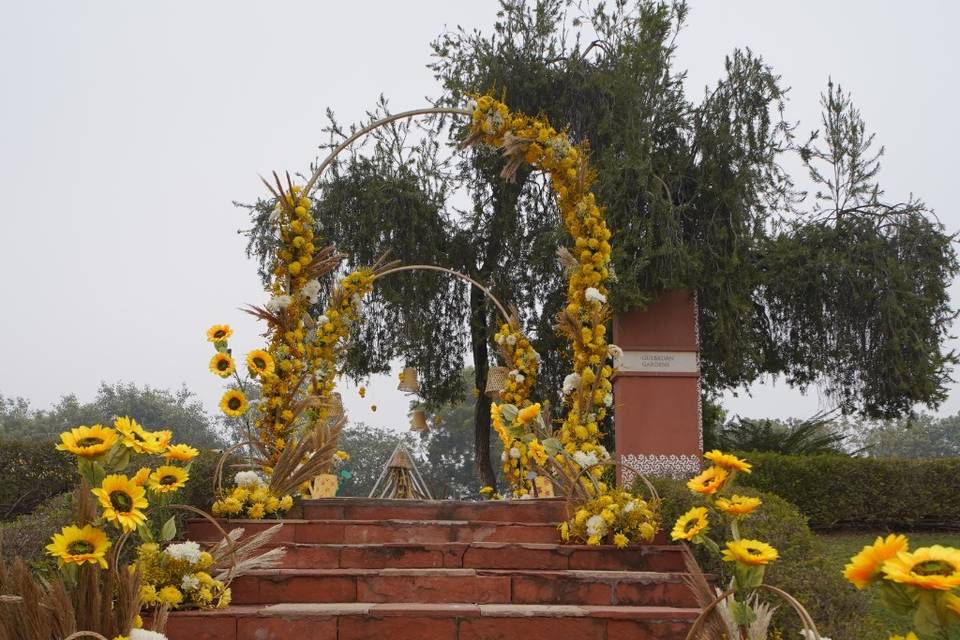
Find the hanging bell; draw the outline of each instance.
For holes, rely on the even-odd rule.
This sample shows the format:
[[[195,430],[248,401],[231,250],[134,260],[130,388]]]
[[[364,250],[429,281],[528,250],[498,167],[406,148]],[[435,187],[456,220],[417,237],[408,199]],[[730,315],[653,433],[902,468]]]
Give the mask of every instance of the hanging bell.
[[[418,381],[417,370],[413,367],[408,367],[404,368],[401,374],[398,389],[407,393],[416,393],[421,389]]]
[[[488,372],[486,387],[485,392],[491,399],[499,399],[501,393],[506,387],[506,383],[510,369],[504,367],[496,366],[490,368]]]
[[[426,419],[426,412],[422,409],[415,409],[411,414],[410,430],[419,433],[425,433],[429,431],[429,426]]]

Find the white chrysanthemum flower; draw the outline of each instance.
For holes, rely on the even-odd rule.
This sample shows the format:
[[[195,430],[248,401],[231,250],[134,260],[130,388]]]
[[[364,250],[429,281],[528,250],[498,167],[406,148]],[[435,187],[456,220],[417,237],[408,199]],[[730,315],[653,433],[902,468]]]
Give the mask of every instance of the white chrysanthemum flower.
[[[192,574],[185,574],[181,581],[181,588],[186,591],[192,591],[200,587],[200,580],[196,575]]]
[[[636,505],[635,501],[631,500],[624,505],[623,510],[624,513],[629,513],[636,509]]]
[[[318,317],[317,321],[318,325],[322,326],[323,325],[329,322],[329,318],[325,315],[322,315]]]
[[[321,288],[321,284],[318,279],[311,279],[301,290],[301,294],[312,304],[317,302]]]
[[[611,457],[609,453],[605,447],[601,445],[596,446],[597,457],[599,462],[604,462],[609,461]]]
[[[130,629],[129,640],[168,640],[167,636],[157,632],[144,629],[136,629]]]
[[[591,302],[597,302],[602,304],[607,302],[606,296],[601,293],[596,287],[590,287],[586,289],[585,294],[584,294],[586,301]]]
[[[511,334],[507,336],[505,340],[510,346],[514,346],[516,344],[517,340],[516,336]]]
[[[609,344],[607,348],[608,357],[610,357],[612,361],[613,369],[616,370],[622,369],[624,352],[620,347],[614,344]]]
[[[518,383],[523,383],[526,377],[521,374],[518,374],[515,378]]]
[[[589,518],[586,523],[586,529],[589,536],[602,536],[606,533],[607,525],[603,517],[599,515],[594,515]]]
[[[272,313],[276,313],[290,305],[292,301],[291,296],[284,294],[271,298],[267,303],[265,308]]]
[[[519,459],[521,455],[520,450],[516,447],[512,447],[509,452],[510,458],[515,459]]]
[[[563,395],[568,395],[578,389],[581,381],[580,375],[576,373],[570,373],[564,379],[562,389]]]
[[[236,474],[235,481],[235,485],[239,487],[252,486],[264,486],[265,484],[263,480],[256,471],[248,470],[246,471],[241,471]]]
[[[189,541],[169,545],[165,550],[167,556],[174,560],[182,560],[192,563],[197,563],[200,558],[201,550],[198,542]]]
[[[603,403],[606,407],[611,407],[614,399],[612,394],[609,393],[604,396]]]
[[[597,455],[593,452],[588,453],[583,451],[577,451],[572,454],[572,456],[575,462],[582,468],[586,468],[591,467],[599,463]]]

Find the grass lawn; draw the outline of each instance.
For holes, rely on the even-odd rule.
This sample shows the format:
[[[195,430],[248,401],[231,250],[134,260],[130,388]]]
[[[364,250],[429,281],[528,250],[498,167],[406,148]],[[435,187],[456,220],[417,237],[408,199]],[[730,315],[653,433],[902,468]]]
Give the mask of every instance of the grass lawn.
[[[887,535],[876,532],[846,532],[823,534],[819,537],[825,542],[825,553],[840,573],[851,557],[860,551],[865,545],[872,544],[878,535]],[[880,603],[875,589],[870,589],[867,593],[871,603],[870,618],[890,633],[897,632],[902,633],[910,630],[910,619],[890,614],[885,611]],[[960,547],[960,532],[905,532],[909,539],[911,549],[938,544],[946,546]],[[879,636],[865,637],[864,640],[886,640],[889,636],[884,634]]]

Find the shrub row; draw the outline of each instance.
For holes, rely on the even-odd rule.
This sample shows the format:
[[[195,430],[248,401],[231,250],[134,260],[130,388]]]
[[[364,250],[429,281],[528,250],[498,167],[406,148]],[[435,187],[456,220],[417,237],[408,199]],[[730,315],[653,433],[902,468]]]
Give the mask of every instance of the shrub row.
[[[778,495],[796,506],[808,518],[811,529],[827,530],[848,528],[878,530],[954,529],[960,527],[960,458],[922,459],[894,459],[860,458],[832,454],[797,456],[753,452],[740,454],[754,464],[753,473],[737,476],[740,484]]]

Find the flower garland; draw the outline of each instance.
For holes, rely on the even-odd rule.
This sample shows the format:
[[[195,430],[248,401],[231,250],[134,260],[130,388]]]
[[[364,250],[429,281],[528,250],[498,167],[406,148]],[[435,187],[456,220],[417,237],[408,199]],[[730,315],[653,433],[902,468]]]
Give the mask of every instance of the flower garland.
[[[470,131],[464,146],[481,143],[502,149],[508,161],[502,175],[510,179],[522,163],[526,163],[547,173],[558,200],[562,220],[573,241],[573,250],[560,249],[559,256],[568,276],[567,303],[557,320],[557,329],[571,342],[573,371],[564,380],[563,396],[567,412],[559,432],[559,440],[570,457],[578,453],[599,459],[606,457],[606,451],[600,444],[602,434],[599,427],[613,401],[611,380],[614,369],[608,361],[616,350],[607,348],[606,324],[611,315],[607,302],[607,283],[610,278],[611,233],[606,224],[603,212],[590,188],[596,175],[587,166],[587,145],[572,145],[566,133],[557,131],[544,119],[511,112],[504,103],[486,95],[477,98]],[[516,389],[509,389],[509,400],[524,402],[530,388],[521,383]],[[596,479],[602,475],[603,467],[594,467],[589,471]],[[524,487],[515,485],[517,478],[515,473],[510,479],[516,490],[523,491]],[[500,336],[514,335],[501,329]]]

